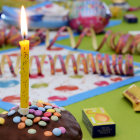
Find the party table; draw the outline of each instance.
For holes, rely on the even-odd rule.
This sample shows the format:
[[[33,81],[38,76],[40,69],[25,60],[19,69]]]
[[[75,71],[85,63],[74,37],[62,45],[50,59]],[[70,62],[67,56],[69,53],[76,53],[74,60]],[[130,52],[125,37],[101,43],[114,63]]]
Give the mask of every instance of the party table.
[[[77,119],[81,126],[83,132],[84,138],[84,140],[92,140],[92,139],[82,120],[82,109],[85,108],[100,107],[104,107],[111,116],[116,123],[116,136],[114,137],[100,138],[95,138],[93,139],[108,140],[132,140],[137,140],[140,138],[139,127],[140,121],[139,117],[140,114],[135,112],[134,111],[131,104],[122,96],[122,92],[127,89],[130,85],[128,85],[110,92],[82,101],[66,107]],[[111,30],[115,32],[119,31],[124,32],[132,31],[136,31],[140,29],[140,23],[136,24],[129,24],[123,21],[120,25],[113,27],[105,29],[107,30]],[[79,48],[81,49],[92,50],[91,44],[86,42],[90,42],[90,38],[85,38]],[[114,54],[114,51],[110,51],[112,50],[106,45],[99,51],[102,53]],[[136,6],[140,5],[140,1],[134,0],[133,1],[129,1],[129,2],[132,6]],[[140,62],[140,55],[138,54],[134,54],[133,57],[134,57],[134,61],[139,62]],[[59,41],[60,44],[68,45],[69,41],[67,40],[62,40],[64,41]],[[103,37],[103,35],[98,35],[97,38],[98,43],[100,43]],[[136,11],[138,12],[131,12],[134,14],[139,18],[140,18],[140,11]],[[138,82],[134,84],[138,85],[136,86],[140,86],[140,82]],[[109,4],[109,0],[103,0],[106,2]]]
[[[71,105],[67,106],[66,105],[66,109],[70,111],[76,118],[78,122],[79,122],[83,132],[83,140],[92,140],[92,139],[82,120],[82,108],[104,107],[105,109],[110,115],[115,122],[116,124],[116,135],[115,137],[97,138],[93,138],[96,140],[96,139],[111,140],[139,140],[140,135],[139,131],[140,117],[138,111],[136,114],[133,109],[131,104],[122,96],[122,92],[127,89],[130,85],[123,87],[104,94],[99,95]],[[129,24],[123,21],[120,25],[113,27],[104,29],[107,31],[107,30],[111,30],[115,32],[119,31],[123,32],[134,31],[139,30],[140,26],[140,23],[134,24]],[[90,43],[86,43],[90,41],[88,37],[86,37],[82,42],[80,46],[80,49],[93,50]],[[99,51],[102,53],[114,54],[114,51],[110,51],[112,50],[106,45]],[[138,6],[140,5],[140,1],[136,0],[132,0],[134,1],[129,1],[129,4],[133,6]],[[70,46],[70,43],[68,39],[63,40],[57,42],[57,43]],[[140,62],[139,56],[140,56],[139,54],[134,54],[134,61],[139,62]],[[102,33],[101,35],[97,35],[97,40],[99,44],[103,38],[103,37]],[[140,17],[140,11],[136,11],[138,12],[133,12],[139,19]],[[140,82],[137,82],[136,85],[140,86]],[[109,0],[103,0],[106,2],[109,4]],[[78,37],[74,37],[77,39],[78,41]]]

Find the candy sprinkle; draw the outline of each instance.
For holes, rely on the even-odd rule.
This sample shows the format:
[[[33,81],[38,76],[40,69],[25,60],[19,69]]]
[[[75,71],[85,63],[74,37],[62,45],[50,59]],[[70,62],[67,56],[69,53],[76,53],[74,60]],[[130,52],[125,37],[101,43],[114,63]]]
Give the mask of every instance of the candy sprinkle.
[[[38,100],[38,103],[43,103],[41,104],[45,103],[41,100]]]
[[[29,109],[29,113],[32,114],[36,111],[33,109]]]
[[[34,119],[35,116],[31,114],[29,114],[28,113],[27,118],[32,119]]]
[[[47,112],[51,112],[52,113],[57,112],[53,109],[48,109]]]
[[[45,117],[40,118],[44,121],[48,122],[49,120],[50,122],[50,118],[46,117]]]
[[[44,109],[52,109],[53,107],[48,105],[44,107],[46,108]]]
[[[59,127],[59,129],[60,129],[62,134],[65,134],[66,133],[66,129],[63,127]]]
[[[39,107],[43,107],[43,104],[38,102],[36,105]]]
[[[35,117],[33,121],[34,123],[38,123],[41,119],[41,117]]]
[[[42,107],[38,107],[38,110],[40,110],[44,112],[45,110],[46,109]]]
[[[51,120],[54,121],[58,121],[58,117],[53,115],[52,117],[51,115]]]
[[[15,116],[13,119],[13,122],[16,123],[20,123],[21,119],[19,116]]]
[[[50,131],[45,131],[44,134],[46,136],[52,136],[53,133]]]
[[[22,122],[18,124],[18,129],[24,129],[25,128],[25,124],[26,123]]]
[[[40,110],[36,110],[34,113],[34,115],[39,116],[40,116],[44,113]]]
[[[46,102],[43,104],[51,106],[53,104]]]
[[[10,116],[14,115],[16,111],[14,110],[12,110],[8,112],[8,116]]]
[[[58,128],[54,128],[53,131],[52,131],[55,136],[60,136],[62,134],[60,129]]]
[[[58,108],[54,108],[55,111],[59,113],[62,111]]]
[[[27,119],[26,118],[25,123],[27,126],[32,126],[33,125],[33,121],[31,119]]]
[[[54,115],[54,116],[61,117],[61,114],[59,112],[55,112]]]
[[[28,118],[26,117],[21,117],[21,121],[24,122],[26,122],[24,121]]]
[[[0,118],[0,125],[3,125],[5,123],[5,119],[1,117]]]
[[[40,121],[38,124],[43,127],[47,125],[48,124],[44,121]]]
[[[29,107],[31,108],[30,109],[38,110],[37,109],[39,108],[35,105],[33,105]]]
[[[29,129],[28,132],[30,134],[35,134],[36,132],[36,130],[34,129]]]
[[[44,115],[44,117],[51,117],[52,115],[52,113],[50,112],[45,112]]]

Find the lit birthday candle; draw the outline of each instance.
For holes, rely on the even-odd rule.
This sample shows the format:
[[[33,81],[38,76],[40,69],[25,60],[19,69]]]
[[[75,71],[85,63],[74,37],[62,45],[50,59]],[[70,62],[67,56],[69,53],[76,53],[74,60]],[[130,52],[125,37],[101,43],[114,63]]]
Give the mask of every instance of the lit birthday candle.
[[[29,40],[25,40],[25,39],[27,35],[28,30],[27,27],[27,19],[25,10],[23,6],[22,5],[21,12],[20,22],[21,28],[21,32],[23,39],[23,40],[19,42],[21,49],[21,76],[20,85],[21,83],[20,96],[20,112],[23,116],[24,115],[28,114],[29,102]]]

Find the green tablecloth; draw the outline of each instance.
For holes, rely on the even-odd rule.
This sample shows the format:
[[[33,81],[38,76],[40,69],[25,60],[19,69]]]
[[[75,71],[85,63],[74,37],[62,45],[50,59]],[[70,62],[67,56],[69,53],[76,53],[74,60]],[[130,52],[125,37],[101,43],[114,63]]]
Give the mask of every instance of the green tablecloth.
[[[114,137],[100,138],[97,139],[104,140],[139,140],[140,138],[139,128],[140,120],[140,114],[133,111],[132,106],[122,95],[122,92],[130,86],[131,85],[129,85],[101,95],[73,104],[66,107],[76,118],[78,122],[79,122],[83,132],[83,139],[86,140],[92,140],[91,136],[90,135],[82,121],[82,109],[85,108],[100,107],[104,107],[106,110],[111,116],[116,123],[117,128],[116,129],[116,136]],[[126,32],[134,30],[140,30],[140,23],[136,24],[128,24],[124,22],[121,25],[110,28],[108,28],[116,32],[117,31],[121,31]],[[81,49],[92,50],[91,43],[86,43],[90,41],[90,39],[89,38],[85,38],[82,43],[80,47]],[[138,0],[129,0],[129,3],[133,6],[140,6],[140,1]],[[115,53],[109,49],[106,45],[100,52],[112,54]],[[63,40],[58,42],[65,45],[70,45],[69,40]],[[139,56],[140,55],[136,54],[134,56],[134,60],[138,62],[140,62]],[[103,35],[98,35],[97,37],[98,43],[100,43],[103,37]],[[140,11],[136,12],[132,12],[136,15],[140,18]],[[139,86],[140,86],[140,82],[135,83]],[[108,3],[109,3],[109,0],[103,0]]]

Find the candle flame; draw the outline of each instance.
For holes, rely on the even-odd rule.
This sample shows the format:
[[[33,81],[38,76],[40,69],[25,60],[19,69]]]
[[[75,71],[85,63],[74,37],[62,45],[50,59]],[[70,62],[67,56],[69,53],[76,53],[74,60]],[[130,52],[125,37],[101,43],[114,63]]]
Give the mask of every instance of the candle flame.
[[[21,29],[21,34],[24,38],[26,36],[28,32],[27,23],[27,17],[24,6],[22,6],[21,9],[20,21]]]

